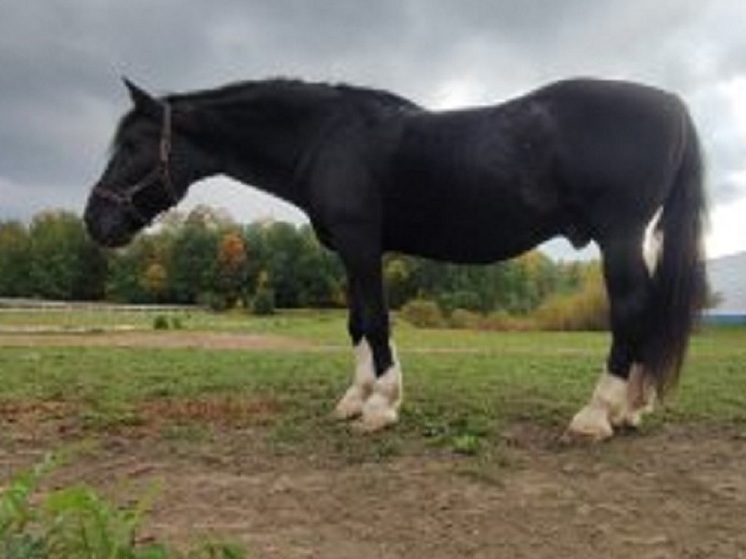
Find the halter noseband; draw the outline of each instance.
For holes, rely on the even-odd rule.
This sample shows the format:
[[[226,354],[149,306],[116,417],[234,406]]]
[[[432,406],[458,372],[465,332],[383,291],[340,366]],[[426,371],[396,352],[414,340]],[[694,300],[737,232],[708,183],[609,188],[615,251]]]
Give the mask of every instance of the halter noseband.
[[[115,192],[105,189],[99,184],[93,189],[93,194],[99,197],[112,202],[122,207],[136,219],[140,225],[148,225],[152,219],[144,216],[134,202],[134,196],[140,192],[161,181],[172,205],[177,204],[179,199],[171,179],[170,166],[172,127],[172,110],[169,103],[162,103],[163,111],[163,122],[159,148],[159,160],[157,166],[137,182],[127,187],[121,192]]]

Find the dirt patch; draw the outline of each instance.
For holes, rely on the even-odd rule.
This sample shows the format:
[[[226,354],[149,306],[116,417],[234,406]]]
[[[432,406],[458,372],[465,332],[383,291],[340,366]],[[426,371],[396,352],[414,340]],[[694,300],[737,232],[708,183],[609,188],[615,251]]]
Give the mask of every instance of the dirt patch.
[[[254,424],[262,423],[271,418],[281,411],[282,407],[278,400],[266,398],[256,399],[221,397],[203,397],[199,398],[182,398],[162,399],[146,402],[138,406],[137,413],[145,424],[156,426],[170,423],[181,424],[190,422],[223,427],[239,427]]]
[[[739,430],[697,426],[665,427],[647,435],[626,436],[596,447],[560,447],[539,426],[515,425],[505,432],[499,458],[460,457],[444,453],[407,455],[359,464],[344,463],[327,456],[301,456],[269,452],[255,428],[218,430],[209,442],[193,446],[157,438],[111,436],[101,439],[100,450],[61,473],[62,481],[85,480],[106,490],[161,480],[164,487],[146,533],[182,543],[202,534],[226,536],[245,543],[256,558],[415,558],[617,558],[735,558],[746,557],[746,442]],[[5,469],[38,459],[43,449],[33,444],[18,444],[0,451],[0,463]],[[168,406],[151,408],[152,414],[178,417],[196,410]],[[218,418],[225,410],[207,404],[205,416]]]
[[[19,347],[40,346],[109,347],[183,348],[214,349],[275,350],[302,350],[306,351],[315,347],[312,343],[296,339],[276,335],[179,331],[171,332],[136,331],[104,331],[95,333],[34,333],[24,332],[0,334],[0,346]]]

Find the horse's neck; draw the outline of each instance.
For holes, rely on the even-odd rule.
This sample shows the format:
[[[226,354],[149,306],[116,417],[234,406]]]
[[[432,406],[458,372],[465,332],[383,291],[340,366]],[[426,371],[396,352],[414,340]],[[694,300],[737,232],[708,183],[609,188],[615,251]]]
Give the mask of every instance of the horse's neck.
[[[219,172],[237,180],[265,191],[303,208],[304,200],[297,174],[308,152],[317,140],[324,121],[322,106],[318,109],[283,106],[256,108],[247,103],[211,109],[209,117],[214,155],[221,163]]]

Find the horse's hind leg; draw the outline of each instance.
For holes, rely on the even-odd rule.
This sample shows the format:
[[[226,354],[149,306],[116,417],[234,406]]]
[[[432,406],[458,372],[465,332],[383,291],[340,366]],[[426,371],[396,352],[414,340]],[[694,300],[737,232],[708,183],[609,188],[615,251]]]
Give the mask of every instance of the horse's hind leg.
[[[647,383],[641,363],[646,334],[648,301],[651,294],[651,279],[642,254],[642,237],[614,243],[602,243],[604,263],[604,274],[610,306],[610,319],[612,342],[606,367],[587,405],[576,414],[569,427],[570,434],[578,435],[595,440],[602,440],[612,436],[614,427],[638,425],[642,414],[652,402],[650,388]]]

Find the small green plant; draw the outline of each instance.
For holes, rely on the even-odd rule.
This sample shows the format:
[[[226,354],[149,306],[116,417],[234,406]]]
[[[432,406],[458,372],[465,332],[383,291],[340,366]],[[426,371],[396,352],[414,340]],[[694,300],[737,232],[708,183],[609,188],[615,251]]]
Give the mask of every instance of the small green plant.
[[[263,287],[258,289],[252,303],[252,312],[254,315],[263,316],[274,314],[275,310],[275,298],[274,291],[269,288]]]
[[[169,322],[167,317],[163,315],[156,315],[153,321],[153,328],[156,330],[165,330],[169,329]]]
[[[87,485],[76,485],[44,493],[39,488],[41,481],[56,465],[56,459],[48,457],[43,462],[13,478],[0,495],[0,556],[4,559],[173,559],[240,559],[246,556],[238,547],[222,544],[208,543],[183,555],[161,542],[139,543],[137,533],[150,508],[150,500],[144,499],[132,506],[121,507],[103,498]]]
[[[480,437],[474,434],[466,433],[454,437],[452,444],[453,451],[458,454],[473,456],[477,455],[480,451],[482,445]]]

